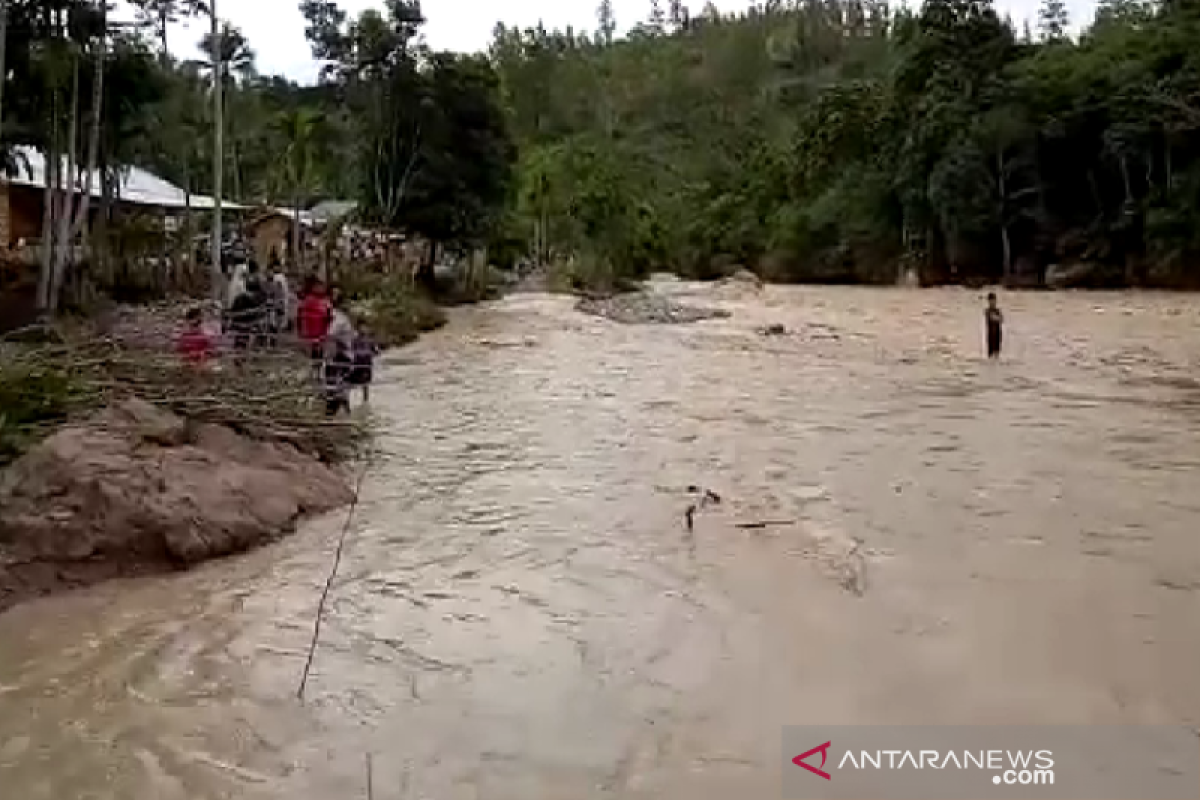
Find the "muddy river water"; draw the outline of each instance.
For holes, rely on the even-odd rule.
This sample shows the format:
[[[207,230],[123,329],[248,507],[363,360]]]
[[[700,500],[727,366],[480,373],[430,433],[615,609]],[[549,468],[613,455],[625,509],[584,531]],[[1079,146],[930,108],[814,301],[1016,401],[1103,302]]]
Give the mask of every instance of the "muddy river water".
[[[346,512],[313,521],[281,543],[179,575],[116,583],[22,605],[0,616],[0,797],[21,800],[228,798],[577,800],[598,797],[704,800],[779,797],[781,725],[829,722],[1200,722],[1200,299],[1156,294],[1015,294],[1001,298],[1009,321],[1003,361],[981,359],[981,296],[973,291],[672,286],[663,290],[732,312],[730,318],[678,326],[624,326],[574,312],[569,299],[529,294],[454,312],[450,326],[386,358],[371,402],[384,427],[352,517],[303,699],[296,698],[317,608]],[[724,501],[699,508],[692,532],[682,522],[692,486],[713,490]],[[763,337],[755,329],[777,322],[788,334]]]

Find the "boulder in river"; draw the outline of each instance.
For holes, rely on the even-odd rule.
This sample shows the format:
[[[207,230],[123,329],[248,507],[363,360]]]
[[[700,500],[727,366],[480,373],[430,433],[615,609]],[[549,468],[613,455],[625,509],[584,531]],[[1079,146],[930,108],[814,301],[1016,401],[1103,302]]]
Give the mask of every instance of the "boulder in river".
[[[0,475],[0,610],[24,597],[116,576],[187,565],[246,549],[284,534],[304,514],[326,511],[349,502],[353,496],[343,474],[288,445],[247,438],[224,426],[191,423],[142,401],[132,400],[105,410],[89,420],[62,428],[25,454]]]

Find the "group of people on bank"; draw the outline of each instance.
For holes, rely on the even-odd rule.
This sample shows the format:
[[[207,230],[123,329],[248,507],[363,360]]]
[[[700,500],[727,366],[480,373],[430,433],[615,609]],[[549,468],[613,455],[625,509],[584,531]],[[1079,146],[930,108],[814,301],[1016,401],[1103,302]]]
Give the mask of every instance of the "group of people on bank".
[[[343,410],[350,411],[349,398],[352,388],[361,388],[364,403],[369,402],[369,390],[373,377],[373,365],[380,348],[372,335],[366,318],[361,315],[351,317],[340,291],[336,287],[327,293],[325,283],[311,275],[306,281],[296,312],[296,327],[300,340],[308,351],[314,376],[323,386],[326,403],[326,414],[332,416]]]
[[[281,266],[275,262],[266,276],[261,275],[255,263],[235,267],[230,278],[221,314],[219,334],[206,329],[204,311],[198,307],[189,310],[176,344],[177,353],[189,363],[196,366],[207,365],[217,354],[222,336],[232,345],[235,364],[240,364],[251,352],[299,344],[311,360],[313,377],[323,396],[327,414],[331,416],[350,409],[350,390],[361,387],[364,402],[368,402],[374,362],[379,350],[364,316],[353,317],[338,288],[329,289],[316,275],[307,278],[298,293],[293,291]]]

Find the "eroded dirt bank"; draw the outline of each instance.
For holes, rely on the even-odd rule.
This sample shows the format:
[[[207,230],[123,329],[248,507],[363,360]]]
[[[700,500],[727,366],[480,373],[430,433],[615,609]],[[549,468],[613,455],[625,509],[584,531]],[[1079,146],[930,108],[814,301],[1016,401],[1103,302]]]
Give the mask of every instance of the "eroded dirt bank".
[[[20,606],[0,616],[0,770],[7,794],[23,798],[365,798],[369,770],[374,798],[655,798],[666,800],[778,796],[780,725],[801,722],[1200,722],[1200,498],[1194,487],[1200,460],[1196,297],[1143,294],[1003,296],[1009,325],[1004,363],[981,360],[981,300],[975,292],[670,286],[681,302],[730,310],[732,317],[686,325],[625,326],[574,311],[572,298],[525,295],[455,312],[452,325],[387,358],[372,402],[389,424],[352,525],[303,703],[296,699],[317,604],[344,516],[328,515],[277,544],[180,575],[112,584]],[[724,502],[699,510],[690,535],[682,521],[692,485],[715,490]]]
[[[165,571],[236,552],[270,541],[291,528],[303,514],[327,511],[349,502],[352,495],[344,475],[289,446],[242,437],[222,425],[192,423],[140,400],[129,400],[56,432],[0,474],[0,612],[21,600],[116,577]]]

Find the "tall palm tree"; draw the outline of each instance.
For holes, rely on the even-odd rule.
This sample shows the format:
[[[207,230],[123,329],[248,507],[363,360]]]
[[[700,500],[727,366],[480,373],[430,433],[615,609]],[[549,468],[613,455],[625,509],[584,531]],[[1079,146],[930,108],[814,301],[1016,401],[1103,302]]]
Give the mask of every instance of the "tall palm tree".
[[[293,269],[300,269],[300,205],[303,194],[311,188],[320,137],[324,123],[323,116],[306,107],[281,113],[273,123],[285,146],[281,154],[279,166],[281,177],[291,198],[294,216],[293,220],[291,249]]]
[[[214,299],[219,298],[223,290],[221,261],[222,249],[222,215],[223,137],[222,64],[222,46],[223,38],[218,15],[217,0],[210,0],[208,10],[210,16],[209,53],[211,58],[214,118],[213,203],[213,216],[210,258],[211,289]]]
[[[211,32],[205,34],[199,43],[199,48],[206,57],[205,61],[200,62],[201,66],[211,71],[211,64],[215,62],[213,40],[219,39],[219,53],[223,80],[232,81],[235,74],[244,78],[254,72],[256,56],[247,39],[239,29],[226,22],[222,24],[218,36]]]
[[[131,0],[136,10],[138,19],[141,24],[152,29],[160,44],[160,57],[165,65],[169,61],[168,34],[170,25],[200,13],[207,13],[207,5],[201,0]]]
[[[246,85],[255,74],[255,53],[240,30],[226,22],[218,29],[214,21],[213,30],[203,36],[198,45],[200,50],[208,56],[207,61],[192,62],[196,68],[211,75],[217,60],[215,56],[219,53],[221,81],[219,88],[214,84],[214,92],[219,91],[222,97],[218,111],[224,117],[239,97],[238,87]],[[236,137],[228,137],[223,122],[220,133],[222,140],[222,153],[228,144],[233,172],[233,187],[235,196],[239,194],[241,187]],[[215,40],[219,40],[219,47],[212,45]],[[224,164],[221,175],[225,175]],[[218,103],[214,97],[214,106]]]
[[[221,271],[221,200],[224,165],[224,104],[222,99],[226,81],[233,71],[246,76],[253,71],[254,53],[245,37],[239,30],[227,23],[220,22],[217,11],[217,0],[209,0],[205,5],[210,18],[211,28],[198,45],[209,58],[208,64],[200,63],[195,66],[201,69],[207,67],[212,79],[213,99],[214,159],[213,167],[214,205],[212,248],[213,291],[219,295]]]

